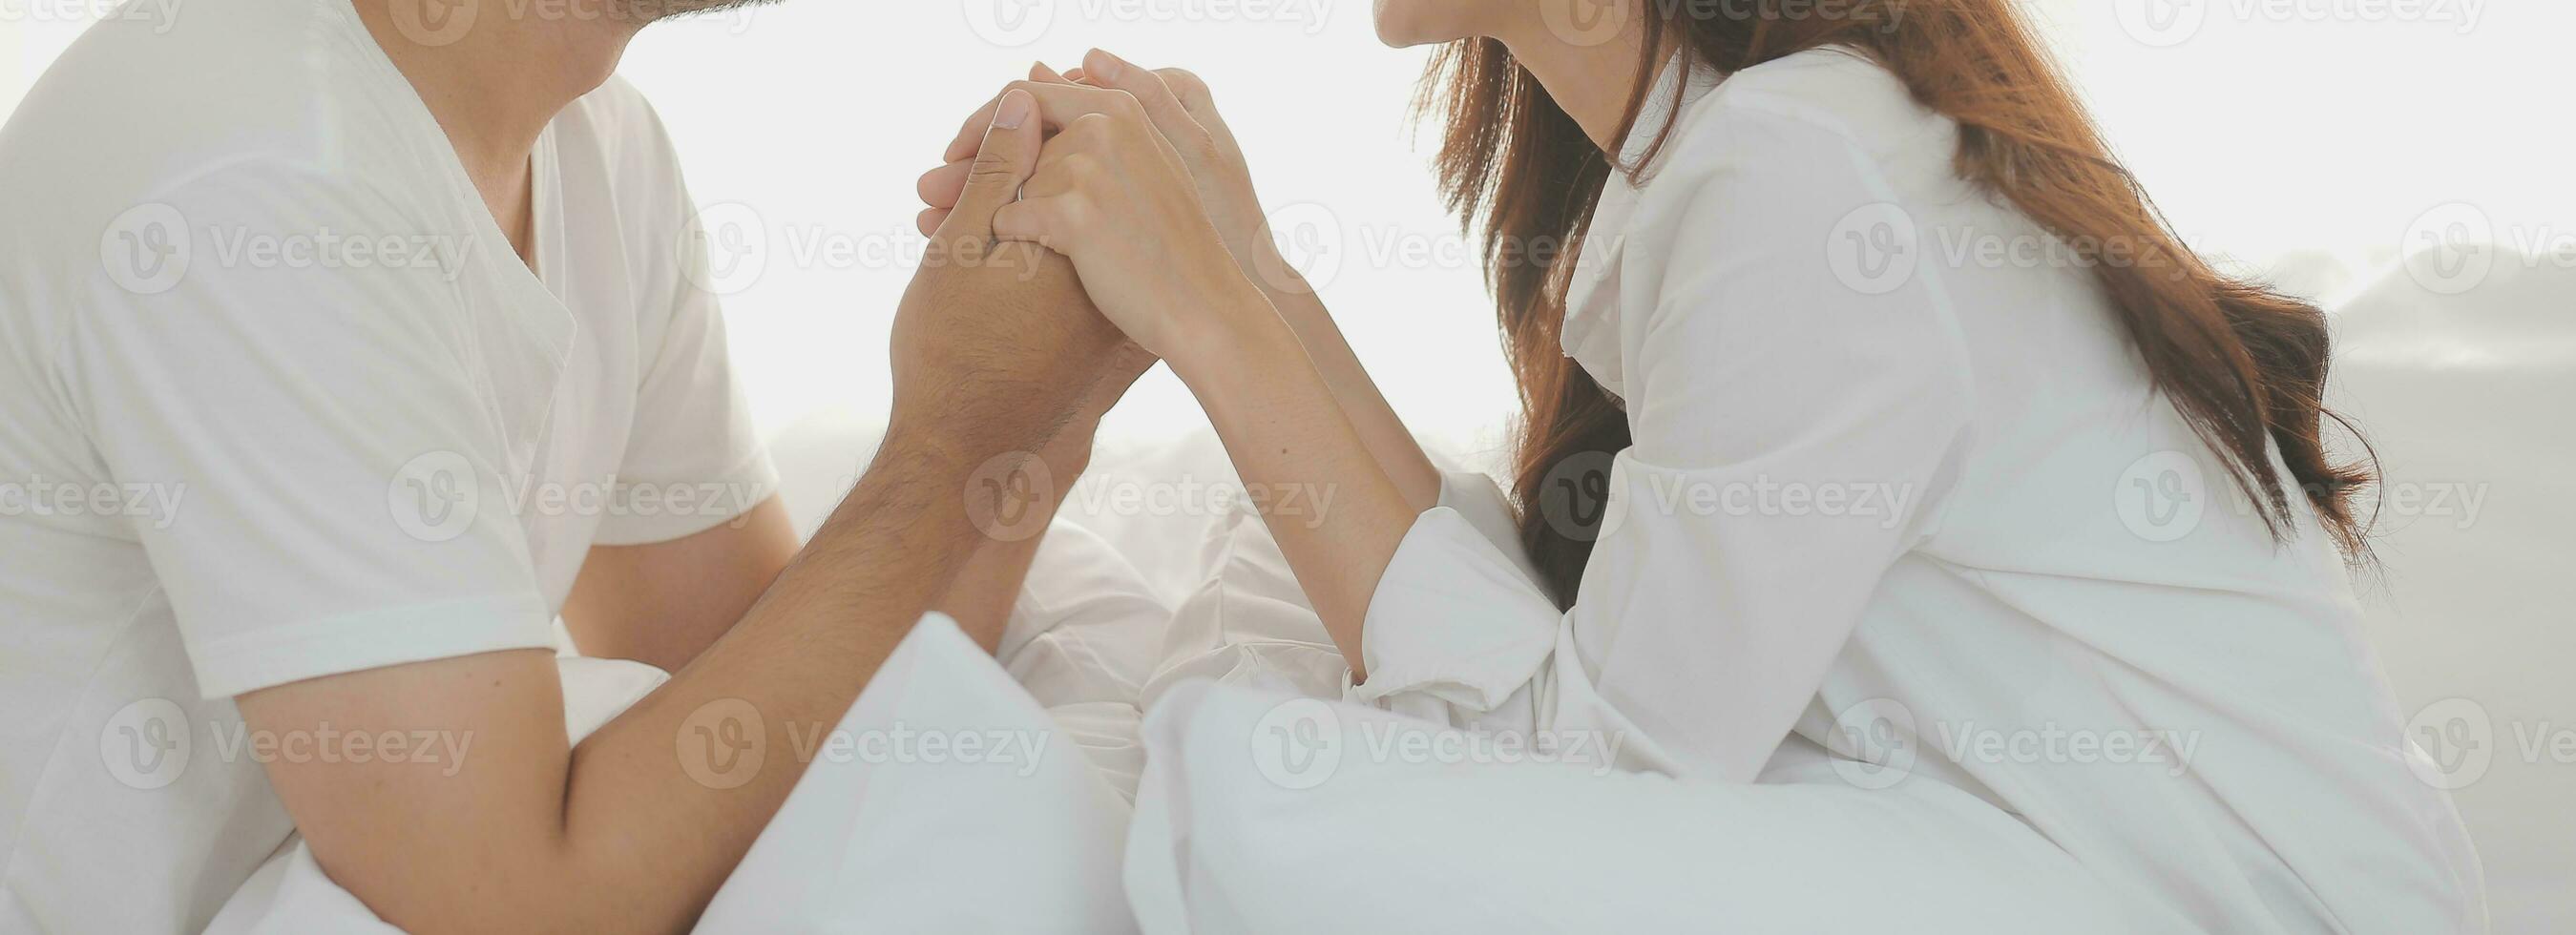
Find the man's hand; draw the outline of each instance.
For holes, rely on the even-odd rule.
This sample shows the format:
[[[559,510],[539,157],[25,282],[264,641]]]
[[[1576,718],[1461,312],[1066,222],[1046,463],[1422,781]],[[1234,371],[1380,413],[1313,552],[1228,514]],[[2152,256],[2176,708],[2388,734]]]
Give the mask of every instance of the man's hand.
[[[1029,94],[1015,92],[996,104],[993,118],[955,208],[934,233],[921,269],[907,290],[890,336],[894,398],[890,436],[928,423],[973,428],[985,455],[1038,451],[1087,408],[1093,421],[1104,408],[1096,392],[1106,380],[1111,386],[1110,401],[1154,362],[1095,310],[1066,259],[1038,244],[993,241],[990,222],[995,211],[1014,200],[1036,161],[1042,139],[1035,101]]]
[[[994,210],[1014,200],[1038,154],[1040,122],[1033,101],[1024,93],[1008,115],[998,105],[956,204],[932,232],[932,249],[906,293],[891,339],[896,401],[888,438],[906,437],[922,424],[977,427],[976,468],[956,491],[983,540],[937,605],[989,651],[996,647],[1045,529],[1088,461],[1098,420],[1156,360],[1097,314],[1067,258],[1032,243],[993,243],[989,223]]]

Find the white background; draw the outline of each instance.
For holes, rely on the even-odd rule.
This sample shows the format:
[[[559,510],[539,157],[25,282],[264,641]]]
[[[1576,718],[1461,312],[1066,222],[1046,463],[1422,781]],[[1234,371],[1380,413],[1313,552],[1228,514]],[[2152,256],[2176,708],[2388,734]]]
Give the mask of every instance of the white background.
[[[716,210],[711,227],[745,265],[724,281],[733,339],[764,427],[773,433],[806,416],[871,419],[883,411],[885,328],[916,254],[914,177],[933,162],[966,113],[1035,58],[1070,66],[1095,43],[1149,65],[1182,64],[1207,77],[1244,144],[1265,201],[1302,243],[1344,328],[1399,410],[1427,434],[1476,435],[1508,408],[1509,388],[1471,247],[1434,200],[1426,164],[1432,136],[1412,132],[1407,107],[1426,52],[1381,47],[1364,0],[795,0],[654,27],[637,40],[622,70],[654,100],[677,138],[697,201]],[[2120,151],[2178,226],[2202,249],[2273,271],[2284,283],[2326,299],[2395,259],[2415,219],[2438,205],[2467,200],[2491,216],[2495,241],[2540,249],[2576,237],[2576,185],[2565,176],[2572,135],[2561,55],[2576,33],[2576,10],[2562,0],[2034,0],[2032,6]],[[113,8],[103,0],[0,0],[0,113],[87,21]],[[1204,424],[1183,388],[1159,370],[1112,418],[1110,432],[1127,437],[1177,434]]]
[[[1426,148],[1405,119],[1426,52],[1385,50],[1373,38],[1365,0],[789,0],[785,4],[653,27],[632,48],[623,72],[653,98],[670,126],[723,253],[733,345],[765,429],[869,423],[884,411],[886,328],[916,253],[914,177],[934,161],[965,115],[1035,58],[1070,66],[1094,43],[1150,65],[1184,64],[1210,80],[1246,149],[1265,200],[1309,261],[1346,332],[1406,420],[1425,435],[1490,438],[1511,397],[1472,250],[1432,195]],[[2126,161],[2192,243],[2329,303],[2391,268],[2428,211],[2481,220],[2470,232],[2550,267],[2576,264],[2576,198],[2566,50],[2576,39],[2576,4],[2563,0],[2031,0],[2029,5]],[[2511,630],[2494,595],[2455,622],[2436,612],[2379,636],[2393,669],[2432,667],[2420,686],[2475,693],[2508,714],[2560,710],[2539,687],[2563,679],[2564,656],[2534,650],[2566,639],[2544,609]],[[2461,792],[2489,858],[2500,931],[2546,931],[2575,918],[2548,866],[2568,866],[2564,769],[2541,766]],[[0,0],[0,115],[86,23],[114,8],[100,0]],[[1158,371],[1112,417],[1108,433],[1135,443],[1199,431],[1205,423],[1176,381]],[[993,27],[1015,5],[1031,17],[1017,34]]]

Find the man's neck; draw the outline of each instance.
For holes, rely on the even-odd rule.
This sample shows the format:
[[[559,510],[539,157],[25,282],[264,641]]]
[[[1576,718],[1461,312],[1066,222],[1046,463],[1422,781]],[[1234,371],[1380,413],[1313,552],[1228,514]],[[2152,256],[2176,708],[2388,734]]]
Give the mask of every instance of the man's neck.
[[[427,106],[496,219],[524,257],[529,216],[529,156],[545,127],[565,107],[607,80],[642,20],[608,15],[581,17],[512,16],[513,7],[505,4],[458,4],[453,0],[354,0],[354,7],[367,29]],[[473,17],[460,30],[456,17]]]

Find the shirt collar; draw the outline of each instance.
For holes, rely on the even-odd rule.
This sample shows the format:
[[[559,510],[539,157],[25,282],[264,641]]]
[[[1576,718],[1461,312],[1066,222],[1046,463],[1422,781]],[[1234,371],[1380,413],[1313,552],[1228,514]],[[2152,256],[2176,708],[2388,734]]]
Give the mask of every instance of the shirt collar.
[[[1633,181],[1626,168],[1638,166],[1677,111],[1694,103],[1718,85],[1720,77],[1714,69],[1691,65],[1678,54],[1661,69],[1622,144],[1619,163],[1605,182],[1567,284],[1565,319],[1560,329],[1561,349],[1586,367],[1596,380],[1617,394],[1620,381],[1616,328],[1602,329],[1601,325],[1616,320],[1617,292],[1615,280],[1628,224],[1640,197],[1642,181]]]

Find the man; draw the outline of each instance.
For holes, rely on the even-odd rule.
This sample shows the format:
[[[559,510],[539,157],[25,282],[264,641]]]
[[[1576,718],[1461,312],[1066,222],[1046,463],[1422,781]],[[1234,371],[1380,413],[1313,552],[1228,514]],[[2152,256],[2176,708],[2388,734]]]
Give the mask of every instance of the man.
[[[967,488],[1035,451],[1069,482],[1100,413],[1149,363],[1089,307],[1060,257],[1011,245],[986,249],[989,217],[1026,176],[1041,131],[1025,93],[999,105],[979,167],[896,316],[891,427],[872,467],[799,552],[728,367],[721,321],[686,229],[693,212],[659,124],[612,69],[636,30],[682,8],[374,0],[204,0],[168,23],[121,19],[91,30],[40,80],[0,141],[0,484],[0,700],[1,930],[194,932],[293,827],[333,879],[384,920],[410,931],[670,931],[689,927],[799,778],[801,764],[765,769],[727,789],[693,778],[674,741],[709,704],[748,704],[773,751],[793,748],[787,732],[835,723],[926,610],[947,610],[989,649],[1037,540],[979,535]],[[576,745],[569,744],[548,622],[559,612],[584,651],[673,669],[670,681]]]

